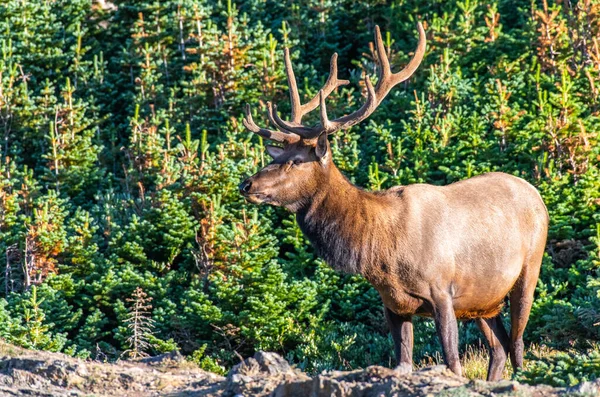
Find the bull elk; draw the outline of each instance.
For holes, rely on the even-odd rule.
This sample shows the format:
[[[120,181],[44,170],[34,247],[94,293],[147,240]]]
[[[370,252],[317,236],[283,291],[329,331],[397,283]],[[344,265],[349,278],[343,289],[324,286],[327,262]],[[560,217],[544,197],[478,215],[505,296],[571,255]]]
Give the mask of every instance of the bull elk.
[[[276,129],[260,128],[253,120],[250,107],[246,105],[244,123],[248,130],[283,145],[265,147],[274,161],[239,185],[240,193],[250,202],[282,206],[295,213],[298,224],[318,253],[333,269],[363,275],[380,294],[395,347],[395,353],[400,371],[412,371],[413,330],[412,319],[413,315],[433,317],[441,344],[445,362],[452,371],[460,375],[457,319],[474,319],[489,344],[490,356],[487,380],[500,380],[509,353],[513,367],[518,370],[523,364],[523,335],[528,319],[544,252],[548,223],[547,209],[536,189],[524,180],[504,173],[489,173],[445,186],[414,184],[373,192],[363,190],[350,183],[333,163],[328,135],[355,125],[372,114],[392,88],[410,77],[422,61],[426,46],[425,31],[418,23],[419,41],[413,58],[403,70],[392,74],[379,28],[374,29],[378,71],[377,85],[373,86],[369,77],[365,77],[366,100],[358,110],[336,119],[329,119],[325,100],[336,88],[350,83],[337,77],[337,54],[332,55],[328,80],[316,96],[306,103],[301,103],[288,49],[283,52],[291,102],[291,118],[288,122],[280,117],[274,104],[267,102],[267,116]],[[507,294],[510,301],[511,330],[508,336],[499,313]],[[318,107],[320,111],[320,122],[313,126],[302,125],[302,117]]]

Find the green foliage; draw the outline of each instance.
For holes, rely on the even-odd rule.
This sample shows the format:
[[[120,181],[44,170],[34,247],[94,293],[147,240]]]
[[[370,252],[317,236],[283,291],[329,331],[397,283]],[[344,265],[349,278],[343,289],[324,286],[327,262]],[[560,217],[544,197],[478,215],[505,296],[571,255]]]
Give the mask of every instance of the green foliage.
[[[407,62],[416,42],[415,20],[425,21],[429,45],[423,64],[408,83],[394,89],[368,122],[331,137],[334,160],[352,181],[368,189],[385,189],[398,184],[421,183],[446,184],[489,171],[503,171],[525,178],[536,186],[550,210],[551,225],[547,251],[526,338],[559,349],[574,349],[580,353],[560,358],[529,357],[533,365],[520,376],[529,380],[569,384],[590,375],[596,356],[586,350],[600,339],[600,139],[600,55],[599,50],[600,6],[599,2],[463,1],[396,2],[338,0],[317,2],[147,0],[110,2],[9,0],[0,4],[0,244],[0,336],[13,343],[105,360],[118,358],[129,346],[130,329],[126,326],[133,293],[140,287],[153,302],[147,313],[154,332],[146,335],[147,354],[179,349],[202,368],[221,373],[258,349],[276,350],[307,371],[356,367],[376,364],[391,365],[393,353],[378,295],[363,278],[336,273],[316,257],[291,215],[280,209],[250,206],[237,193],[238,182],[267,163],[263,141],[243,128],[240,117],[245,103],[260,104],[273,99],[284,113],[289,110],[283,66],[283,47],[290,47],[302,98],[313,97],[324,82],[331,52],[338,52],[340,75],[353,83],[330,95],[328,110],[337,116],[358,108],[362,102],[361,74],[373,74],[374,65],[368,44],[375,22],[383,29],[395,71]],[[430,320],[415,321],[415,358],[429,360],[440,350]],[[481,345],[480,335],[472,323],[461,325],[462,344]],[[255,106],[257,123],[267,124],[263,106]]]
[[[0,320],[2,321],[0,327],[0,337],[4,340],[21,345],[25,343],[20,337],[23,332],[23,328],[21,324],[21,318],[13,315],[7,308],[8,303],[3,298],[0,302]]]
[[[585,381],[591,381],[600,378],[600,351],[596,350],[587,354],[567,353],[559,353],[546,357],[542,357],[535,361],[525,370],[518,374],[517,379],[528,383],[535,384],[542,383],[557,386],[572,386]]]
[[[29,292],[24,293],[20,296],[13,296],[16,318],[20,320],[20,325],[15,325],[16,320],[9,321],[8,340],[28,348],[42,350],[57,351],[61,351],[65,348],[67,340],[65,333],[55,332],[55,324],[48,318],[43,306],[45,302],[44,298],[38,296],[38,290],[34,285]]]
[[[206,343],[192,353],[189,357],[189,361],[190,361],[198,365],[201,369],[215,373],[223,375],[226,373],[225,368],[219,365],[215,360],[210,357],[205,355],[207,347]]]

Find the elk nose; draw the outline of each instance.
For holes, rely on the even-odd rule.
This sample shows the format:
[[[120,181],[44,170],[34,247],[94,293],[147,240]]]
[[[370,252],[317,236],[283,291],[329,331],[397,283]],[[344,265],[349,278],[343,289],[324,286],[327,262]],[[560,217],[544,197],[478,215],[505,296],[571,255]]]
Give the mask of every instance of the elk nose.
[[[241,194],[245,194],[249,193],[252,182],[248,181],[250,180],[244,180],[239,186],[239,190]]]

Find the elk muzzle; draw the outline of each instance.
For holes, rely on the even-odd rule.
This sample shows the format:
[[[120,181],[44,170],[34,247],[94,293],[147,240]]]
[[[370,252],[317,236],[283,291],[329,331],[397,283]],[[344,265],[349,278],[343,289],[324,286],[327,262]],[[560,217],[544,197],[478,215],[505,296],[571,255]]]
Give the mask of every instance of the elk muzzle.
[[[240,183],[239,188],[240,194],[244,195],[243,196],[247,195],[250,191],[250,190],[252,183],[248,178]]]
[[[270,198],[269,195],[262,192],[257,191],[256,187],[256,183],[253,183],[253,177],[250,177],[239,184],[238,188],[240,193],[248,202],[255,204],[260,204],[266,202],[270,202]]]

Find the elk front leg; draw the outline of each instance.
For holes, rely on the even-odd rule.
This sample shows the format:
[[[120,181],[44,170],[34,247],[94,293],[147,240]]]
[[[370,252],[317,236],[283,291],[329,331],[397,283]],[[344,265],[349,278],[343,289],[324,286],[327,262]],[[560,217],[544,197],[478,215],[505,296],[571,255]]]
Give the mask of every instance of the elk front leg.
[[[403,373],[412,373],[413,338],[413,331],[412,316],[401,316],[395,313],[386,307],[384,307],[385,315],[395,346],[395,354],[397,362],[397,367],[396,369]]]
[[[447,366],[457,375],[462,376],[461,364],[459,360],[458,345],[458,327],[452,302],[452,298],[447,295],[443,295],[434,300],[433,304],[434,314],[434,319],[438,336],[441,342],[444,359]]]

